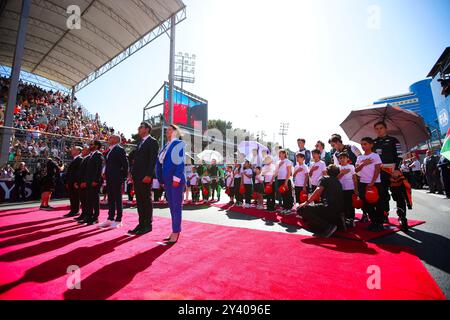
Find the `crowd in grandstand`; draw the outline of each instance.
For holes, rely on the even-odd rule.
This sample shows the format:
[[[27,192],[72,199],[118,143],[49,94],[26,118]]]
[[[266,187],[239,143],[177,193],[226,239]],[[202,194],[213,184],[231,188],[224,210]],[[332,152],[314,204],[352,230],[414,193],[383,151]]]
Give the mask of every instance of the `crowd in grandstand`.
[[[79,145],[83,139],[106,141],[110,135],[116,133],[120,135],[124,143],[132,143],[126,139],[123,134],[101,122],[98,114],[91,116],[87,115],[81,106],[72,104],[70,95],[57,91],[45,90],[37,86],[20,81],[18,89],[17,102],[14,109],[13,126],[15,128],[13,141],[12,141],[9,160],[19,163],[23,158],[38,157],[46,158],[50,156],[62,158],[69,154],[70,145],[78,139]],[[0,77],[0,125],[4,125],[4,120],[9,88],[9,78]],[[61,135],[72,140],[66,145],[61,145]]]

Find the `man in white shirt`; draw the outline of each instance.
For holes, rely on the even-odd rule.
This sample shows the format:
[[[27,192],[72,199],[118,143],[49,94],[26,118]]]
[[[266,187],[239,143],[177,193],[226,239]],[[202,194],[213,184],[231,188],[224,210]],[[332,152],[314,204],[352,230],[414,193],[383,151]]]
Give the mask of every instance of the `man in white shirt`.
[[[410,167],[412,175],[413,181],[413,187],[417,189],[422,189],[423,185],[422,178],[422,171],[421,164],[417,156],[415,155],[414,154],[412,161],[412,162],[409,167]]]

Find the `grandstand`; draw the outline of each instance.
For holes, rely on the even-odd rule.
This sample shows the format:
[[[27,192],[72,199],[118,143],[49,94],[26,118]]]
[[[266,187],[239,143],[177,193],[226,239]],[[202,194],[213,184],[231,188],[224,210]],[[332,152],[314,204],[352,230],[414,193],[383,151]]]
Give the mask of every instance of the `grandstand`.
[[[9,79],[1,78],[2,90],[0,116],[1,145],[0,164],[4,164],[10,158],[10,151],[16,151],[14,143],[20,142],[20,151],[24,148],[32,154],[35,149],[43,148],[43,142],[29,141],[27,137],[44,137],[51,141],[56,140],[62,145],[61,140],[70,141],[76,139],[104,139],[115,130],[100,122],[99,115],[89,116],[76,101],[76,93],[162,35],[167,34],[170,38],[170,71],[169,80],[170,90],[173,91],[173,72],[175,45],[175,26],[186,18],[186,7],[180,0],[131,0],[125,1],[101,0],[63,0],[56,2],[41,0],[3,1],[0,4],[0,64],[4,70],[10,69]],[[68,90],[45,90],[40,86],[33,85],[29,78],[20,80],[25,70],[35,80],[47,78],[46,86],[50,83],[57,84]],[[53,142],[47,143],[47,148],[52,150]],[[170,100],[170,111],[174,103]],[[60,146],[59,152],[65,148]]]

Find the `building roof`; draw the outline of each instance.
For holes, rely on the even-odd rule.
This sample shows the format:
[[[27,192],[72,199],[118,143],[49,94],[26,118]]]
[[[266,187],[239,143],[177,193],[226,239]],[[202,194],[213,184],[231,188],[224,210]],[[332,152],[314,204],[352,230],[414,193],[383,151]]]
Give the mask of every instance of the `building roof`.
[[[450,73],[450,47],[447,47],[444,51],[431,70],[427,76],[428,77],[430,77],[434,78],[439,72]]]
[[[185,8],[184,2],[177,0],[44,0],[32,0],[31,2],[23,60],[22,69],[57,82],[69,88],[74,87],[93,76],[101,73],[100,69],[106,65],[118,62],[114,61],[119,55],[130,54],[131,48],[154,30],[163,26],[168,19]],[[0,8],[0,64],[12,66],[15,47],[21,11],[21,1],[6,1],[6,6]],[[77,5],[80,9],[81,22],[80,29],[71,29],[67,27],[71,11],[67,12],[70,5]]]

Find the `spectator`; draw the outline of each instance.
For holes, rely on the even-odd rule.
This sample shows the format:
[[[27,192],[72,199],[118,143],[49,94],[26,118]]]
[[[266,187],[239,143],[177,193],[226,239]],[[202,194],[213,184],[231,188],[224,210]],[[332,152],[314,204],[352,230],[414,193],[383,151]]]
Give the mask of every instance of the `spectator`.
[[[411,159],[411,163],[408,168],[410,168],[412,173],[411,173],[413,188],[418,189],[422,189],[423,185],[422,180],[422,170],[420,162],[417,156],[413,154],[413,158]]]
[[[440,174],[439,167],[438,169],[439,158],[432,150],[428,150],[425,158],[423,163],[423,167],[427,183],[429,187],[429,193],[435,193],[436,191],[441,194],[443,193]]]
[[[25,180],[26,176],[30,174],[30,173],[24,162],[21,162],[18,168],[15,170],[14,175],[14,180],[15,184],[16,194],[15,200],[18,201],[25,201],[26,199],[25,185],[26,186]]]

